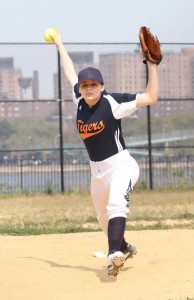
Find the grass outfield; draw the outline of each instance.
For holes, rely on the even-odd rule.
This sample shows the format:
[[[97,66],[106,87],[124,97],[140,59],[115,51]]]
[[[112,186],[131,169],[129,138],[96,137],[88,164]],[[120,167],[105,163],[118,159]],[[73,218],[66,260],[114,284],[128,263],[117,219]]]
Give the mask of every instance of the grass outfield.
[[[81,193],[58,194],[48,195],[43,194],[27,195],[22,194],[0,197],[0,234],[15,235],[32,235],[58,233],[68,233],[90,231],[99,231],[100,229],[96,220],[96,216],[89,192]],[[190,229],[194,229],[194,190],[177,190],[173,191],[167,190],[161,191],[134,191],[131,195],[130,211],[127,222],[127,230],[168,229],[179,228]]]

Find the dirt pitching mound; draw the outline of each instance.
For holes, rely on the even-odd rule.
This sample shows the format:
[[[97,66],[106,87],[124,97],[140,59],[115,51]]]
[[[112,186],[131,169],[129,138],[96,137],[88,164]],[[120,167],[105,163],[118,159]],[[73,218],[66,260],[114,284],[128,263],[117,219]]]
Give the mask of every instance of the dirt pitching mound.
[[[103,300],[109,299],[134,300],[173,300],[194,299],[194,230],[166,230],[164,231],[140,231],[126,232],[126,239],[137,247],[138,253],[134,258],[128,260],[119,274],[116,278],[108,277],[106,273],[106,258],[97,258],[93,256],[93,252],[107,250],[107,242],[106,238],[102,232],[94,233],[87,233],[56,235],[46,235],[22,237],[12,236],[0,236],[0,299],[5,300],[78,300],[82,299]]]

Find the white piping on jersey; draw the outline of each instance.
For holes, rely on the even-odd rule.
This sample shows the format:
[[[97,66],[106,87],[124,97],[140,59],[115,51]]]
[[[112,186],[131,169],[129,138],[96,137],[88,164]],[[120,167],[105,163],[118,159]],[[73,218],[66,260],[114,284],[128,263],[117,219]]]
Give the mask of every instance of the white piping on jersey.
[[[119,152],[121,152],[123,149],[122,144],[121,144],[119,139],[120,133],[120,131],[118,127],[117,132],[116,130],[114,135],[115,137],[115,141]]]
[[[137,101],[137,93],[136,98],[136,99],[132,101],[119,103],[110,95],[103,95],[108,101],[110,103],[113,115],[115,119],[120,119],[130,115],[134,113],[138,108],[136,107]]]

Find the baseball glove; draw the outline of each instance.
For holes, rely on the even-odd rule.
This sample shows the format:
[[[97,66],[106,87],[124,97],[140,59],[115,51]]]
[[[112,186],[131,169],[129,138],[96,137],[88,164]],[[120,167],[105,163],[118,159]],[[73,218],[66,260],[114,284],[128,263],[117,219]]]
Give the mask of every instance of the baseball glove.
[[[142,56],[146,59],[142,62],[146,63],[146,61],[149,61],[158,65],[159,65],[163,58],[161,52],[160,44],[157,38],[152,35],[148,27],[142,27],[140,28],[139,37],[142,49]]]

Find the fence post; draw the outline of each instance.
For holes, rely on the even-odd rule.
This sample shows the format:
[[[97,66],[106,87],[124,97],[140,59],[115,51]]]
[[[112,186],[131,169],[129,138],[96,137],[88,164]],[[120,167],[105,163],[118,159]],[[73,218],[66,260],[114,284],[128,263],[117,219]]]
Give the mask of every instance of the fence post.
[[[149,187],[152,191],[153,189],[153,184],[152,167],[152,151],[151,134],[151,112],[149,104],[147,107],[147,126],[148,142],[148,150],[149,166]],[[146,85],[148,82],[148,67],[146,63]]]
[[[23,161],[24,160],[20,159],[20,188],[22,192],[23,190]]]
[[[62,106],[62,98],[61,81],[61,65],[59,52],[57,50],[58,58],[58,94],[59,112],[59,130],[60,138],[59,136],[60,142],[60,169],[61,187],[61,191],[64,192],[64,164],[63,147],[63,123]]]

